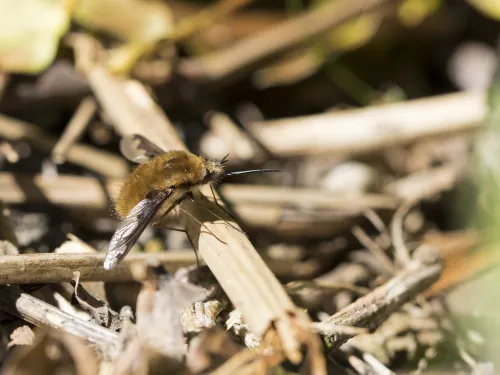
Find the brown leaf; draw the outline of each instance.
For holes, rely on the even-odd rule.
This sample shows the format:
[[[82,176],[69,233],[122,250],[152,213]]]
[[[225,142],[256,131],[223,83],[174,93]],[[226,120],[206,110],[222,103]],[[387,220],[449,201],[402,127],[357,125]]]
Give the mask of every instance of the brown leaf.
[[[138,333],[144,345],[166,356],[177,359],[181,359],[184,354],[184,336],[182,326],[180,313],[182,308],[196,301],[199,301],[205,298],[207,294],[207,290],[201,287],[191,284],[178,281],[174,279],[168,274],[159,275],[159,279],[154,282],[145,282],[137,301],[137,323]]]
[[[118,375],[155,374],[173,373],[180,374],[188,373],[186,367],[182,361],[185,350],[185,342],[180,313],[182,308],[193,302],[207,298],[207,289],[173,279],[164,268],[153,260],[146,271],[150,276],[143,284],[137,300],[137,326],[131,322],[125,323],[121,333],[123,348],[120,355],[114,362],[113,373]]]
[[[80,274],[78,271],[73,274],[74,276],[71,282],[74,287],[74,295],[81,308],[86,311],[95,319],[97,323],[112,330],[116,331],[121,329],[122,325],[119,314],[108,307],[104,302],[99,300],[86,291],[79,281]]]

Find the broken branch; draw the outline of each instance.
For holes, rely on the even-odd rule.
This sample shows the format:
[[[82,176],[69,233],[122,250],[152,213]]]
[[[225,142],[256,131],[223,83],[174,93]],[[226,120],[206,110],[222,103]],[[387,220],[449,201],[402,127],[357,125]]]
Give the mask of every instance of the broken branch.
[[[349,155],[376,151],[393,145],[409,143],[421,138],[480,129],[486,116],[487,110],[485,92],[470,91],[377,106],[278,120],[258,122],[251,125],[251,132],[271,154],[283,157],[328,154]]]
[[[69,282],[73,277],[73,272],[80,271],[80,281],[94,281],[117,282],[137,280],[137,273],[132,273],[131,266],[136,263],[144,264],[148,259],[155,258],[171,272],[196,263],[196,258],[191,249],[185,251],[165,252],[150,254],[131,254],[115,269],[106,272],[102,266],[106,254],[100,253],[68,254],[46,253],[14,255],[0,255],[0,284],[20,284]]]
[[[413,258],[404,270],[399,273],[384,284],[354,302],[327,319],[317,324],[316,329],[321,330],[334,347],[339,347],[353,336],[345,333],[338,333],[330,334],[337,325],[349,326],[374,329],[384,321],[394,312],[399,309],[402,305],[430,287],[440,277],[443,265],[440,256],[432,247],[422,246],[415,251]]]
[[[113,356],[118,342],[118,335],[117,333],[93,323],[85,321],[69,314],[51,305],[28,294],[24,293],[19,289],[14,286],[0,286],[0,309],[12,315],[20,317],[28,322],[40,327],[50,327],[73,335],[84,339],[98,348],[104,354],[108,356]]]

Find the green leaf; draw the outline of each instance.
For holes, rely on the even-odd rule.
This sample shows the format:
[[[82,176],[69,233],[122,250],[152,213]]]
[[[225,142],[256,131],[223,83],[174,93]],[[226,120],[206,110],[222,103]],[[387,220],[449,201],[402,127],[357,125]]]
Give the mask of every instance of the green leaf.
[[[493,18],[497,20],[500,20],[500,1],[498,0],[468,0],[469,3],[474,7],[485,15],[489,17]]]
[[[441,0],[404,0],[400,5],[398,9],[398,15],[401,23],[408,27],[413,27],[419,25],[424,19],[433,14],[438,10],[441,4]]]
[[[35,74],[40,72],[50,65],[55,57],[61,36],[67,31],[70,23],[70,10],[71,0],[0,0],[0,71],[19,73],[28,73]]]

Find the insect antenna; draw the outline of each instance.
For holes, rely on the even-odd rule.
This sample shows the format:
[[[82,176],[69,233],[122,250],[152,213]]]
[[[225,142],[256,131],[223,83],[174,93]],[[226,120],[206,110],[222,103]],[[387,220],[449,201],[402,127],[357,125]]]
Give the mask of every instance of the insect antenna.
[[[281,172],[284,170],[278,169],[256,169],[254,170],[249,170],[230,172],[225,172],[225,177],[236,175],[238,175],[250,173],[258,173],[277,172]]]
[[[219,164],[223,164],[227,162],[228,160],[229,153],[223,157],[220,161]]]

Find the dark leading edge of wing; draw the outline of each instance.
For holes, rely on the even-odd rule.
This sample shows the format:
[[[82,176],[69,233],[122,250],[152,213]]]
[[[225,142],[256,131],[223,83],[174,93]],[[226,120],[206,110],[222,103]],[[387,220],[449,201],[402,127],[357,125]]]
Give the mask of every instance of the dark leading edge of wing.
[[[143,199],[131,210],[125,219],[121,221],[110,242],[108,251],[104,261],[104,268],[107,270],[114,268],[126,255],[130,250],[159,209],[171,194],[173,190],[171,189],[167,191],[159,192],[157,196],[151,199]]]

